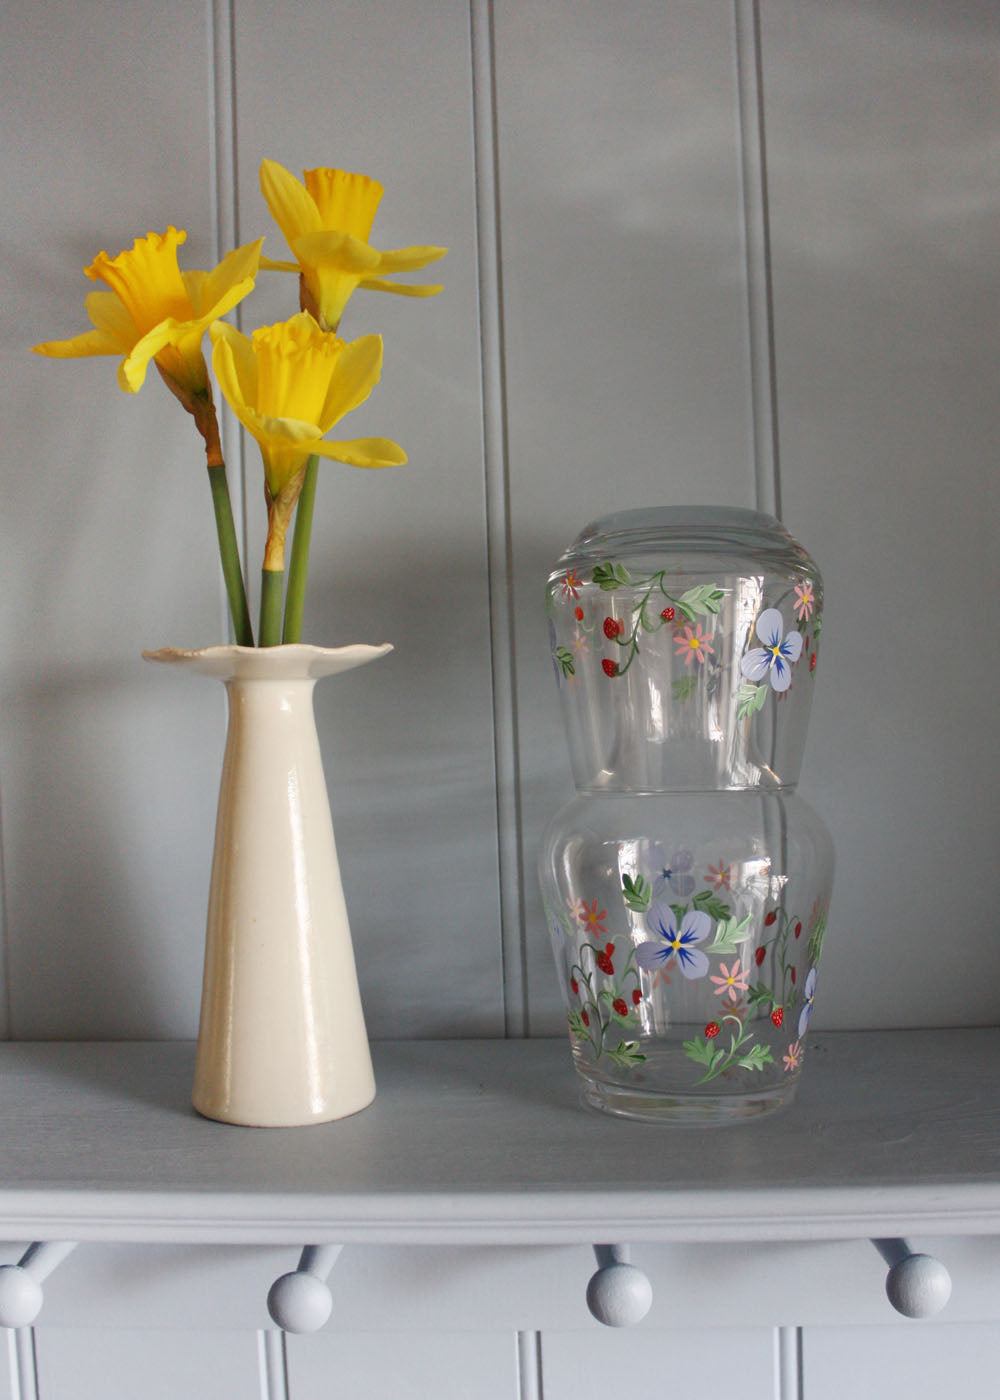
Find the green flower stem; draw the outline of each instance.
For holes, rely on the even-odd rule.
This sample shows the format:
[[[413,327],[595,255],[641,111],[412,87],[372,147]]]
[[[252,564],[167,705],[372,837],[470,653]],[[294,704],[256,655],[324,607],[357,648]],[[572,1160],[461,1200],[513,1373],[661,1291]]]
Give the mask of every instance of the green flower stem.
[[[282,640],[286,643],[301,642],[305,594],[308,571],[312,525],[318,474],[318,456],[314,454],[308,459],[301,492],[297,503],[286,599]]]
[[[264,567],[261,576],[261,590],[259,635],[261,647],[278,645],[281,640],[281,626],[284,578],[284,571],[269,569]]]
[[[236,641],[240,645],[253,647],[254,640],[241,565],[231,501],[224,462],[208,465],[208,473],[216,522],[221,562]]]

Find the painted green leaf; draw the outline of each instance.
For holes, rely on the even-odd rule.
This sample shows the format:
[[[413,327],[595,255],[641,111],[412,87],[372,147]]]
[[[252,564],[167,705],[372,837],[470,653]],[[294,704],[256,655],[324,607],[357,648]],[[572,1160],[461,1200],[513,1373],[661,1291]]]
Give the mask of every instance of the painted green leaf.
[[[597,565],[594,569],[593,580],[604,591],[611,591],[621,586],[625,586],[631,583],[631,577],[624,565],[617,563],[609,563]]]
[[[581,1012],[577,1011],[571,1011],[568,1016],[568,1024],[570,1032],[573,1036],[579,1039],[589,1039],[589,1034],[586,1026],[583,1021]]]
[[[713,585],[701,585],[686,591],[681,597],[679,601],[682,607],[696,614],[705,615],[712,615],[719,613],[721,601],[725,595],[724,590],[719,589]]]
[[[627,1068],[645,1062],[646,1056],[639,1051],[637,1041],[623,1041],[617,1046],[606,1051],[608,1057],[618,1067]]]
[[[751,1007],[759,1005],[763,1003],[769,1003],[772,1007],[777,1005],[772,992],[763,982],[751,985],[748,994],[748,1002]]]
[[[767,687],[765,683],[757,684],[745,682],[740,685],[737,697],[737,718],[743,720],[763,708],[767,698]]]
[[[641,913],[647,912],[650,905],[652,889],[650,882],[640,876],[632,877],[626,874],[622,878],[624,902],[629,909]]]
[[[752,1047],[746,1054],[738,1058],[736,1062],[739,1067],[751,1070],[762,1071],[766,1065],[773,1063],[773,1057],[769,1048],[758,1044]]]
[[[556,659],[559,666],[564,677],[575,675],[575,667],[572,654],[567,648],[561,646],[556,649]]]
[[[705,1066],[709,1069],[713,1067],[720,1053],[718,1047],[710,1040],[702,1036],[683,1042],[683,1048],[686,1054],[694,1061]]]
[[[696,894],[692,902],[694,908],[705,912],[716,921],[729,918],[731,912],[730,906],[709,890],[704,890]]]
[[[687,701],[694,693],[697,687],[698,677],[693,674],[678,678],[672,682],[672,692],[674,700],[680,702]]]
[[[825,914],[820,914],[817,919],[810,935],[807,950],[807,956],[810,963],[814,965],[819,961],[827,928],[827,918]]]
[[[734,917],[720,920],[717,926],[714,940],[706,951],[710,952],[729,953],[735,952],[739,946],[750,939],[752,917],[749,913],[741,920],[737,921]]]

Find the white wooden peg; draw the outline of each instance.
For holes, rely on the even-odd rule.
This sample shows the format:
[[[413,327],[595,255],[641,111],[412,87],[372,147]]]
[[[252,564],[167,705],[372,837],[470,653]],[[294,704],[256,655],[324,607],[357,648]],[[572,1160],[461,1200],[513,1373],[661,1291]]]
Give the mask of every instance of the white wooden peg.
[[[0,1326],[16,1329],[33,1323],[41,1309],[43,1301],[42,1283],[76,1247],[76,1242],[43,1242],[30,1245],[17,1264],[0,1266]]]
[[[652,1304],[652,1287],[646,1274],[630,1262],[630,1248],[626,1245],[594,1245],[594,1251],[599,1267],[589,1281],[586,1297],[589,1310],[598,1321],[607,1326],[620,1327],[633,1325],[646,1316]]]
[[[285,1331],[296,1333],[312,1333],[323,1327],[332,1312],[332,1298],[326,1281],[343,1247],[336,1245],[319,1246],[306,1246],[302,1251],[297,1269],[278,1278],[269,1291],[267,1303],[270,1315],[276,1324]]]
[[[950,1299],[952,1285],[950,1275],[945,1265],[932,1256],[914,1252],[906,1241],[900,1238],[873,1239],[875,1248],[890,1267],[886,1279],[886,1294],[892,1306],[904,1316],[917,1319],[927,1318],[940,1312]]]

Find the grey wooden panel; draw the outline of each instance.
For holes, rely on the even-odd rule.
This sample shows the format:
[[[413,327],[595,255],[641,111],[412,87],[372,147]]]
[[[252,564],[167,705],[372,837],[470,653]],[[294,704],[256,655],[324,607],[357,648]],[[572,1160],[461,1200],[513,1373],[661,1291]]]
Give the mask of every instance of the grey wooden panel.
[[[186,265],[204,267],[212,261],[205,5],[152,6],[139,0],[36,4],[15,0],[3,10],[0,58],[6,134],[0,159],[5,208],[0,297],[4,318],[0,475],[5,503],[0,573],[0,746],[13,1034],[192,1034],[197,1024],[210,829],[221,740],[219,695],[172,692],[140,659],[141,648],[166,642],[197,643],[217,637],[221,619],[214,535],[201,441],[154,374],[136,399],[119,391],[113,358],[55,362],[29,354],[32,343],[86,330],[84,268],[102,247],[113,255],[140,234],[172,223],[190,229]]]
[[[544,1400],[602,1400],[627,1388],[630,1393],[694,1396],[734,1387],[749,1400],[772,1400],[776,1390],[773,1375],[773,1338],[770,1329],[730,1327],[732,1298],[723,1303],[720,1295],[719,1310],[728,1312],[715,1326],[655,1330],[646,1326],[617,1330],[597,1327],[589,1334],[544,1333],[541,1343]]]
[[[333,1396],[391,1396],[398,1400],[514,1400],[518,1394],[515,1337],[492,1334],[458,1333],[447,1330],[447,1318],[432,1332],[400,1336],[376,1326],[391,1319],[378,1316],[369,1319],[370,1330],[339,1336],[320,1334],[310,1337],[289,1337],[286,1342],[289,1389],[291,1400],[327,1400]]]
[[[446,260],[408,279],[444,283],[440,297],[422,301],[358,291],[340,324],[346,338],[378,330],[386,342],[382,379],[367,405],[344,424],[347,437],[373,432],[399,440],[410,456],[405,467],[369,473],[325,462],[319,486],[306,630],[317,642],[390,641],[397,648],[389,658],[318,695],[321,737],[328,760],[334,820],[369,1029],[378,1036],[492,1034],[502,1028],[488,605],[486,572],[471,127],[468,6],[459,0],[409,7],[390,2],[296,5],[294,23],[275,25],[273,4],[252,0],[238,6],[236,38],[240,210],[244,236],[264,231],[271,256],[288,255],[258,191],[258,162],[267,155],[299,174],[304,167],[331,165],[369,172],[386,186],[371,238],[383,249],[424,242],[450,246]],[[283,319],[297,309],[297,284],[291,276],[268,275],[251,312],[263,321]],[[259,458],[254,443],[248,449],[251,556],[260,559]]]
[[[781,0],[762,7],[764,82],[769,161],[779,403],[786,521],[814,554],[827,580],[827,609],[812,728],[801,789],[825,815],[837,844],[839,865],[817,1008],[818,1025],[980,1024],[997,1018],[1000,947],[987,916],[998,898],[995,708],[999,657],[990,635],[992,601],[998,592],[997,383],[996,209],[1000,196],[998,165],[1000,12],[990,0],[947,6],[892,0],[845,5]]]
[[[956,1325],[942,1320],[932,1323],[914,1323],[896,1328],[874,1327],[806,1329],[803,1339],[804,1394],[811,1400],[840,1400],[846,1393],[859,1400],[880,1400],[888,1394],[906,1396],[908,1400],[939,1400],[942,1395],[987,1395],[995,1393],[1000,1351],[1000,1331],[995,1323]]]
[[[179,1400],[243,1400],[261,1393],[257,1335],[249,1330],[243,1332],[115,1328],[107,1330],[37,1327],[35,1337],[39,1396],[49,1400]]]
[[[16,1344],[16,1333],[8,1329],[6,1333],[0,1341],[0,1400],[15,1400],[13,1388],[17,1365]]]
[[[543,826],[572,791],[546,636],[544,582],[559,553],[592,517],[629,506],[697,502],[754,505],[738,131],[731,8],[686,1],[669,5],[522,0],[495,9],[501,230],[508,427],[514,649],[516,660],[530,1030],[539,1034],[563,1023],[534,870]]]

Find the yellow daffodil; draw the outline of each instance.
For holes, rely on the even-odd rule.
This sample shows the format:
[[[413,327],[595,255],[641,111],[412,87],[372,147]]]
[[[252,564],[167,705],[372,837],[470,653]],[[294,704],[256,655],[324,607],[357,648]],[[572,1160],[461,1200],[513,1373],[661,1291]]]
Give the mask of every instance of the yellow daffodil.
[[[102,251],[85,271],[91,280],[104,282],[110,291],[95,291],[86,298],[86,308],[94,329],[68,340],[47,342],[34,346],[36,352],[50,357],[67,358],[95,355],[122,355],[117,379],[122,390],[135,393],[142,386],[150,361],[154,360],[172,389],[193,413],[190,397],[208,394],[207,369],[200,345],[207,326],[233,308],[253,287],[259,263],[261,239],[232,251],[213,271],[180,271],[176,251],[187,235],[171,226],[162,234],[152,232],[135,240],[133,247],[112,258]]]
[[[346,303],[356,287],[420,297],[434,295],[442,289],[437,285],[400,284],[390,279],[397,273],[418,269],[443,257],[448,249],[431,246],[415,246],[381,253],[367,242],[383,190],[380,184],[367,176],[326,168],[304,171],[304,185],[276,161],[264,159],[260,169],[261,190],[272,215],[284,235],[296,262],[283,262],[261,259],[262,268],[298,272],[301,277],[303,307],[313,312],[321,325],[336,330]]]
[[[358,467],[372,468],[403,464],[407,454],[395,443],[381,437],[329,442],[324,436],[350,411],[365,401],[380,377],[383,351],[381,336],[369,335],[348,343],[321,328],[310,314],[301,312],[284,323],[262,327],[249,338],[222,321],[212,325],[213,367],[218,384],[238,419],[261,446],[270,519],[264,569],[283,569],[285,533],[300,490],[306,465],[311,455],[328,457]]]

